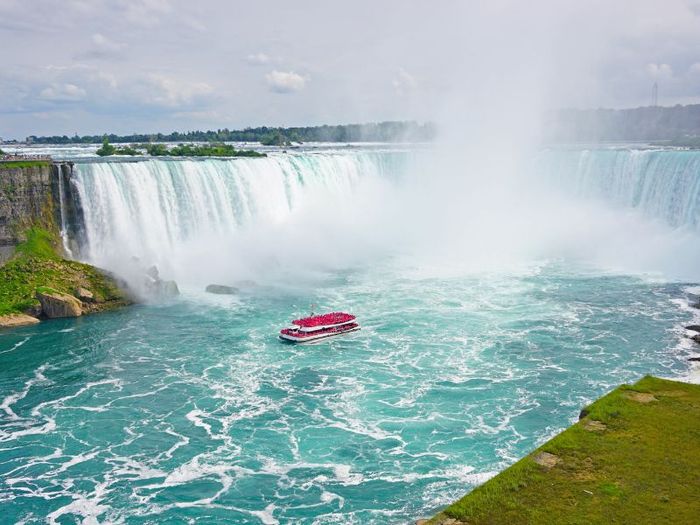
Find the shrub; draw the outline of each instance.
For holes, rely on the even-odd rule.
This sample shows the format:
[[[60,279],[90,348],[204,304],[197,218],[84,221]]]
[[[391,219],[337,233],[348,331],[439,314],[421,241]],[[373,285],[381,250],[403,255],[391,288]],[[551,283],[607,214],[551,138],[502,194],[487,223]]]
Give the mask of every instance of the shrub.
[[[108,139],[106,136],[103,140],[102,147],[96,151],[97,155],[102,156],[110,156],[115,154],[116,148],[110,144]]]

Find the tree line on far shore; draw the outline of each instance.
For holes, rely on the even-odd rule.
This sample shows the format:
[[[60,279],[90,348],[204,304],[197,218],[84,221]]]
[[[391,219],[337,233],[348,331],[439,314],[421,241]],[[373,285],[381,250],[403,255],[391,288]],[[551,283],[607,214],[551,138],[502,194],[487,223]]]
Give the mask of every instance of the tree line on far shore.
[[[147,155],[154,156],[191,157],[266,157],[266,153],[262,153],[252,150],[237,150],[232,145],[224,144],[211,144],[207,145],[187,144],[181,144],[169,148],[167,145],[159,143],[152,143],[135,145],[113,146],[105,136],[100,148],[96,151],[97,155],[104,157],[116,155],[129,156]]]
[[[435,138],[435,126],[430,123],[419,123],[412,121],[388,121],[379,123],[300,127],[267,127],[247,128],[240,130],[219,129],[215,130],[146,134],[119,135],[113,134],[75,136],[30,136],[26,138],[26,143],[41,144],[92,144],[101,143],[105,138],[111,143],[206,142],[218,143],[229,142],[256,142],[266,145],[281,146],[307,142],[426,142]]]

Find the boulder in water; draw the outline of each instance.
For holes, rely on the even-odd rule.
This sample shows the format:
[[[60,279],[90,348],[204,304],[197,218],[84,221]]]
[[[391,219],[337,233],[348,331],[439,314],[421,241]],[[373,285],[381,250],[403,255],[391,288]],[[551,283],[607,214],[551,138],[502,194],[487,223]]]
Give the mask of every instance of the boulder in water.
[[[43,314],[49,318],[76,317],[82,315],[82,311],[81,302],[75,297],[71,295],[62,293],[51,289],[42,289],[41,291],[37,290],[36,297],[41,304]]]
[[[179,289],[176,282],[173,280],[168,281],[159,279],[153,279],[147,276],[145,282],[148,293],[155,297],[162,299],[172,298],[179,295]]]
[[[230,286],[215,284],[211,284],[206,287],[205,291],[209,293],[216,294],[229,295],[233,295],[239,292],[237,288]]]
[[[174,280],[170,280],[166,281],[159,281],[160,285],[161,295],[168,297],[174,297],[180,295],[179,289],[177,284]]]
[[[151,267],[147,269],[145,273],[149,276],[155,280],[159,280],[159,273],[158,268],[154,265],[151,266]]]
[[[5,328],[12,328],[29,325],[36,324],[40,321],[35,317],[20,313],[11,313],[13,314],[0,315],[0,329]]]
[[[700,333],[700,325],[694,324],[693,325],[689,325],[684,328],[687,330],[692,331]]]

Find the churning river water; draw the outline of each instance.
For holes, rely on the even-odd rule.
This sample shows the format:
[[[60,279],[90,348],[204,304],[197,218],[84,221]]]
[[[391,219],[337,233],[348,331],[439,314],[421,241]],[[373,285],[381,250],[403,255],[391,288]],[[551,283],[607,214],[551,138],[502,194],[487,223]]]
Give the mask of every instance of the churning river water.
[[[182,296],[168,302],[141,305],[83,318],[51,321],[0,334],[0,498],[2,523],[359,523],[405,523],[429,515],[510,464],[575,420],[581,407],[620,383],[634,381],[647,373],[677,378],[689,374],[687,358],[693,349],[684,338],[683,325],[693,320],[694,311],[686,306],[683,283],[553,260],[530,262],[499,271],[431,272],[410,258],[386,257],[341,268],[314,269],[293,278],[241,283],[237,296],[206,295],[199,283],[181,281]],[[224,237],[264,212],[279,222],[294,212],[304,187],[330,176],[328,186],[346,192],[366,159],[330,157],[268,163],[264,188],[250,186],[254,172],[228,173],[219,166],[197,173],[202,181],[184,180],[183,165],[168,161],[112,165],[78,164],[75,183],[81,193],[89,257],[106,262],[110,241],[129,242],[129,250],[168,251],[195,231],[215,231]],[[357,314],[363,330],[347,337],[307,346],[282,345],[275,333],[291,319],[306,312],[312,302],[319,310],[344,309]],[[691,209],[670,213],[674,221],[696,221]],[[377,178],[387,169],[384,161],[374,164]],[[260,199],[278,199],[265,207]]]

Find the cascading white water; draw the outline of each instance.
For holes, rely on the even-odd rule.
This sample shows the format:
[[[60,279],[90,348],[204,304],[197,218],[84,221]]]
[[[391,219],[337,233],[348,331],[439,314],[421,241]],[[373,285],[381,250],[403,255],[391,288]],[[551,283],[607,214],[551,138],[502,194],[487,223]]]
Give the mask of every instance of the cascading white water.
[[[65,189],[64,185],[66,181],[63,172],[63,165],[57,165],[58,177],[59,202],[60,220],[60,232],[59,232],[64,250],[67,255],[72,258],[73,254],[70,248],[69,243],[66,214],[66,204]]]
[[[92,262],[118,271],[130,257],[140,257],[145,264],[156,263],[184,281],[246,272],[233,265],[247,257],[246,268],[269,268],[347,263],[356,255],[380,245],[383,254],[402,252],[426,254],[479,268],[516,259],[562,257],[583,258],[606,267],[628,267],[633,271],[677,271],[677,267],[658,260],[656,253],[671,253],[689,239],[667,235],[674,228],[696,235],[700,226],[700,152],[620,149],[575,150],[553,149],[539,152],[517,178],[517,188],[502,184],[497,192],[489,192],[487,166],[482,178],[455,184],[468,168],[451,165],[452,180],[435,167],[433,153],[381,152],[372,150],[278,153],[262,159],[149,160],[134,162],[99,162],[76,164],[73,180],[80,197],[84,222],[85,242],[80,256]],[[626,219],[625,210],[637,210],[660,225],[661,229]],[[580,200],[590,198],[609,203],[592,209]],[[642,258],[635,247],[644,243],[648,252]],[[389,180],[397,183],[390,187],[373,184]],[[413,176],[404,177],[411,167]],[[626,253],[618,257],[624,244]]]
[[[556,149],[543,152],[537,158],[536,171],[555,181],[558,185],[579,196],[601,198],[612,202],[618,206],[638,209],[648,217],[659,220],[672,227],[680,227],[695,231],[700,230],[700,151],[666,150],[615,149],[578,150]]]
[[[310,198],[337,197],[346,195],[349,200],[358,181],[374,178],[391,178],[400,171],[405,154],[370,152],[338,153],[273,154],[267,158],[248,159],[164,160],[150,160],[135,162],[100,162],[76,164],[73,180],[79,193],[83,211],[86,243],[81,255],[91,261],[110,267],[109,261],[118,253],[123,257],[137,256],[151,263],[168,258],[184,244],[201,239],[222,242],[250,226],[282,223]]]

